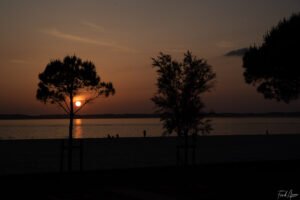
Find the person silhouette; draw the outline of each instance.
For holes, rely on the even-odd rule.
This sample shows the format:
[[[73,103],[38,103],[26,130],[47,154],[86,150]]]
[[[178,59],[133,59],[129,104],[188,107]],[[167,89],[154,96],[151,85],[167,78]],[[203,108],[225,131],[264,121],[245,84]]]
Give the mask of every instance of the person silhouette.
[[[265,135],[269,135],[269,132],[267,128],[265,133],[267,134]]]

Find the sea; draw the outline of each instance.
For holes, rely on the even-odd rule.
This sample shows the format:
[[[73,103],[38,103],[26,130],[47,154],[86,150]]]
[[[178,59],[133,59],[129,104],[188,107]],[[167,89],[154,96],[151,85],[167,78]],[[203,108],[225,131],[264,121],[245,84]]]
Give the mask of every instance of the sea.
[[[96,119],[74,119],[74,138],[96,138],[119,137],[144,137],[144,130],[146,133],[146,137],[156,137],[163,136],[163,128],[159,118],[119,118],[107,119],[100,118]],[[300,134],[300,117],[217,117],[215,118],[210,118],[213,130],[209,134],[210,136],[221,135],[253,135],[274,134]],[[69,119],[27,119],[25,120],[0,120],[0,140],[15,139],[59,139],[68,137],[68,133]]]

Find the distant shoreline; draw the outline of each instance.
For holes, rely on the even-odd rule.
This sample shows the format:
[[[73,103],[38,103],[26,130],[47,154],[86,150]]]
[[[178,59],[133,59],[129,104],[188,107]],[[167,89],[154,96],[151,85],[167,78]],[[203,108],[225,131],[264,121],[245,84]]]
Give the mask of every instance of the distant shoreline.
[[[206,117],[237,117],[241,118],[246,117],[300,117],[300,112],[291,112],[287,113],[281,112],[271,112],[267,113],[204,113],[203,115]],[[77,116],[74,118],[80,119],[99,119],[104,118],[108,119],[129,118],[159,118],[159,114],[94,114],[92,115],[75,115]],[[14,114],[0,114],[0,120],[15,120],[36,119],[68,119],[68,115],[58,115],[60,114],[52,115],[34,115]]]

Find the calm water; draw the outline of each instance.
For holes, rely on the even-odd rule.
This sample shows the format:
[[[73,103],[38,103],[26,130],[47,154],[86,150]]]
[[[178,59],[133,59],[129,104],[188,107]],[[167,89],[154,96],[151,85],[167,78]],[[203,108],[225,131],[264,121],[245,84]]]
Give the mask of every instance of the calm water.
[[[117,133],[121,137],[143,137],[143,130],[147,130],[147,136],[162,136],[162,127],[159,119],[153,118],[149,119],[76,119],[74,129],[74,138],[96,138],[107,137],[108,134],[114,137]],[[212,118],[213,130],[210,135],[224,135],[265,134],[267,128],[270,134],[295,134],[300,133],[300,118],[265,118],[254,117],[250,118]],[[49,120],[0,120],[0,139],[16,139],[49,138],[66,138],[68,134],[68,119],[51,119]]]

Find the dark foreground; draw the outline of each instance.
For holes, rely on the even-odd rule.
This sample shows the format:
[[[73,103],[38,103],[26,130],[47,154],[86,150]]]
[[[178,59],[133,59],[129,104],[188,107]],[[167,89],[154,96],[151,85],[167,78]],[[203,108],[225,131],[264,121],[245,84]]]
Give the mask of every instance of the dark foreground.
[[[158,167],[131,169],[109,170],[67,173],[57,173],[26,175],[14,175],[0,176],[1,192],[0,199],[16,199],[73,200],[82,199],[86,200],[103,199],[149,200],[170,199],[262,199],[270,199],[274,200],[278,199],[295,200],[300,199],[296,194],[300,194],[300,161],[270,161],[266,162],[254,162],[199,165],[195,167]],[[285,194],[278,198],[278,192],[281,190],[289,191]]]

